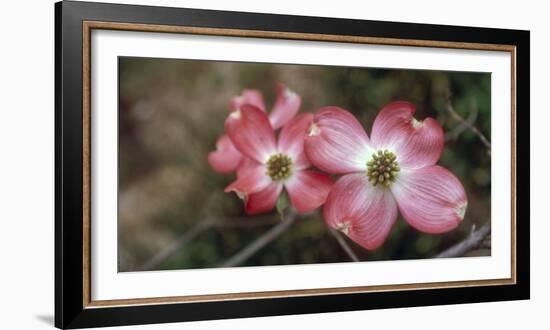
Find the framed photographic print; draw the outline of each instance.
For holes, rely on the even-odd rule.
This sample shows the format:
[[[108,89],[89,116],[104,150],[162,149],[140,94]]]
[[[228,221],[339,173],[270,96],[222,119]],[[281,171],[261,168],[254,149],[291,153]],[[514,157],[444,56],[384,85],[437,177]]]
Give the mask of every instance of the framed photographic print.
[[[71,328],[183,321],[508,300],[529,299],[529,31],[293,16],[63,1],[56,4],[56,327]]]

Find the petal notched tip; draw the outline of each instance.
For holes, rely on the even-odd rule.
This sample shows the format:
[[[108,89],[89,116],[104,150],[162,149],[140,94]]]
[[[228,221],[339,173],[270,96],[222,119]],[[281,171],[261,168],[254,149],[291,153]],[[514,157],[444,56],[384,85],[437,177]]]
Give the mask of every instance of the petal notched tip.
[[[318,125],[314,123],[312,123],[308,129],[307,134],[308,137],[311,137],[320,135],[320,129]]]
[[[331,227],[344,233],[352,240],[367,250],[372,250],[376,249],[382,245],[388,236],[397,217],[397,206],[390,192],[386,189],[380,189],[370,185],[365,175],[360,173],[346,175],[340,178],[335,184],[329,194],[323,210],[325,223]]]
[[[336,225],[336,229],[347,236],[348,236],[351,230],[351,221],[344,221]]]
[[[439,166],[431,166],[409,172],[401,177],[391,189],[404,219],[408,223],[413,227],[420,231],[431,234],[438,234],[447,232],[456,228],[463,221],[467,208],[467,200],[464,188],[459,180],[448,170]]]
[[[241,199],[245,201],[245,204],[248,197],[248,194],[243,191],[241,191],[236,187],[234,185],[230,184],[230,185],[225,188],[224,187],[224,192],[227,193],[235,193],[239,199]]]
[[[424,126],[424,122],[418,120],[413,117],[411,123],[412,123],[412,127],[415,129],[419,129],[423,127]]]
[[[265,113],[265,106],[262,93],[258,90],[252,89],[244,89],[240,96],[235,96],[231,101],[229,107],[230,113],[238,109],[243,105],[248,104],[252,105],[258,108]]]
[[[284,85],[278,82],[277,87],[277,98],[274,104],[271,112],[269,116],[269,119],[274,129],[278,129],[288,123],[296,114],[298,112],[301,105],[301,98],[298,94],[294,92]]]
[[[365,163],[370,150],[370,145],[368,137],[362,126],[352,114],[346,110],[332,106],[319,109],[315,115],[313,123],[308,128],[305,140],[305,152],[310,162],[318,168],[328,173],[339,174],[361,171],[365,169]]]
[[[463,220],[467,210],[468,205],[467,201],[466,201],[459,203],[456,208],[456,214],[458,215],[459,221],[458,221],[459,223]]]
[[[266,114],[256,107],[249,104],[245,104],[238,110],[231,113],[228,117],[225,123],[225,129],[233,144],[240,153],[259,162],[263,162],[266,156],[276,151],[275,134]]]
[[[242,115],[241,116],[241,112],[240,108],[236,108],[233,112],[230,113],[229,118],[233,120],[240,120]]]

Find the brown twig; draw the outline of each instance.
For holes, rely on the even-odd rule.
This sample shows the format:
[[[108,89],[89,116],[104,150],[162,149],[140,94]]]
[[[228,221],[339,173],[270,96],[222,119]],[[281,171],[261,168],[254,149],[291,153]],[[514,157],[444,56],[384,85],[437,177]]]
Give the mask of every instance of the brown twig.
[[[331,228],[329,230],[330,232],[337,241],[344,251],[349,257],[351,260],[355,262],[359,262],[360,260],[354,252],[346,241],[342,236],[339,231],[338,231]]]
[[[257,216],[253,218],[247,216],[243,217],[232,217],[224,219],[220,219],[215,223],[215,227],[220,228],[251,228],[265,226],[273,225],[279,223],[280,219],[275,216],[271,214],[269,215],[261,216]]]
[[[176,252],[184,250],[188,243],[207,230],[218,227],[223,228],[250,228],[271,225],[277,222],[277,218],[271,215],[253,219],[240,217],[234,218],[228,218],[222,219],[211,217],[200,220],[197,224],[183,234],[176,240],[156,254],[136,269],[143,270],[151,270],[156,268],[161,263],[172,256]]]
[[[179,238],[167,247],[162,250],[156,254],[142,265],[138,267],[138,270],[144,271],[149,270],[153,270],[161,263],[166,259],[176,252],[181,250],[190,242],[203,232],[210,228],[215,223],[215,219],[209,218],[199,222]]]
[[[459,114],[455,111],[452,105],[449,97],[446,103],[446,109],[454,119],[458,121],[465,127],[466,127],[475,134],[486,148],[489,155],[490,155],[491,149],[491,144],[490,142],[485,136],[476,126],[471,123],[467,121]]]
[[[211,207],[218,199],[219,195],[215,194],[211,194],[203,205],[199,213],[199,218],[205,218],[197,222],[194,226],[175,241],[154,255],[136,269],[142,271],[155,269],[159,264],[176,252],[180,250],[197,236],[209,228],[214,224],[216,219],[208,215],[210,212]]]
[[[462,241],[435,256],[435,258],[454,257],[459,257],[472,250],[479,247],[486,248],[490,248],[491,244],[490,239],[491,226],[489,222],[476,231],[474,225],[469,235]],[[467,128],[475,134],[486,148],[489,156],[491,155],[491,141],[474,125],[475,119],[477,116],[477,107],[474,107],[475,112],[475,118],[471,113],[467,121],[459,114],[453,108],[450,97],[450,93],[448,93],[446,103],[446,108],[452,118],[460,122],[461,126]],[[460,132],[456,130],[453,132]]]
[[[226,261],[222,263],[219,267],[232,267],[240,265],[254,255],[268,244],[277,238],[282,234],[288,229],[290,228],[297,218],[296,213],[292,212],[288,212],[290,213],[277,225],[273,227],[263,235],[244,248],[236,254]]]
[[[451,130],[445,134],[445,139],[446,143],[448,141],[457,139],[464,131],[468,129],[469,128],[465,125],[459,122],[459,125],[458,125]],[[477,119],[479,112],[479,108],[476,104],[472,104],[471,109],[469,113],[467,118],[465,118],[465,123],[472,125],[474,124]]]
[[[464,254],[481,246],[485,240],[489,235],[491,231],[491,226],[490,221],[484,225],[477,231],[474,224],[471,231],[469,235],[462,241],[453,246],[446,250],[436,255],[434,258],[439,258],[460,257],[464,255]]]

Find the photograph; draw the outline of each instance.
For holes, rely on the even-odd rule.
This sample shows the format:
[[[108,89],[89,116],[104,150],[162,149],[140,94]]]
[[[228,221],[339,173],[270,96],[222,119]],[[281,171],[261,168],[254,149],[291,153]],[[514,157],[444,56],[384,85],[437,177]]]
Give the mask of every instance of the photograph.
[[[465,304],[531,299],[531,202],[530,31],[448,20],[448,25],[420,18],[415,21],[294,13],[246,11],[63,1],[55,3],[55,222],[54,235],[55,326],[63,329],[231,319],[308,314],[394,309],[397,316],[410,307],[445,305],[460,308]]]
[[[439,258],[491,256],[491,73],[366,67],[218,61],[191,59],[118,56],[118,272],[132,272],[231,267],[272,266]]]

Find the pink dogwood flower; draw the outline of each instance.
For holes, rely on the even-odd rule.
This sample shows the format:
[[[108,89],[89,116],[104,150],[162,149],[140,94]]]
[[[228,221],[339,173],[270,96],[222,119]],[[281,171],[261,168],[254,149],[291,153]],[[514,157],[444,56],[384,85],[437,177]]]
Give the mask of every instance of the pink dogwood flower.
[[[406,102],[393,102],[383,108],[374,121],[370,140],[361,124],[350,112],[336,107],[324,107],[317,112],[305,140],[305,152],[313,165],[329,173],[343,174],[334,185],[325,203],[323,213],[325,221],[330,227],[337,229],[368,250],[376,249],[385,241],[398,215],[398,209],[408,224],[420,231],[433,234],[446,232],[455,228],[463,220],[467,206],[466,194],[460,181],[449,170],[437,165],[444,146],[444,133],[437,121],[429,117],[420,122],[414,118],[415,106]]]
[[[278,129],[292,119],[299,110],[301,103],[301,97],[282,84],[277,84],[277,98],[269,115],[269,120],[274,129]],[[217,141],[216,146],[216,150],[209,153],[208,158],[209,165],[217,172],[222,173],[231,173],[235,171],[241,162],[243,158],[242,154],[234,147],[228,136],[224,133]],[[230,112],[234,112],[240,108],[245,104],[253,105],[265,113],[266,109],[261,91],[250,89],[245,89],[240,96],[236,96],[231,100],[229,108]]]
[[[304,138],[313,120],[313,115],[309,113],[300,114],[296,116],[282,128],[277,141],[274,130],[266,114],[258,108],[250,104],[244,104],[237,110],[231,113],[225,123],[225,128],[227,133],[234,145],[246,158],[237,170],[237,179],[226,188],[226,192],[234,192],[244,200],[246,214],[256,214],[272,210],[284,188],[288,194],[291,204],[298,212],[303,213],[316,209],[324,203],[332,185],[332,181],[328,175],[308,169],[311,165],[303,151]]]

